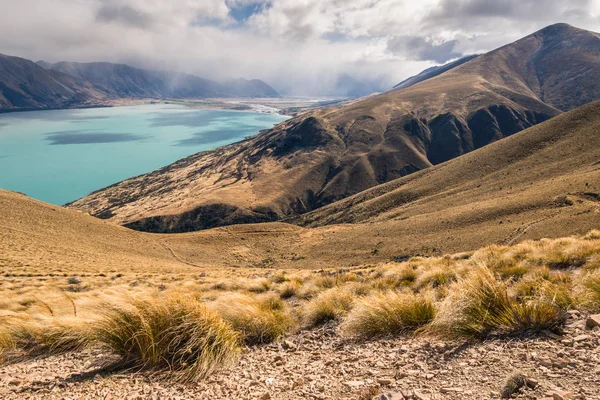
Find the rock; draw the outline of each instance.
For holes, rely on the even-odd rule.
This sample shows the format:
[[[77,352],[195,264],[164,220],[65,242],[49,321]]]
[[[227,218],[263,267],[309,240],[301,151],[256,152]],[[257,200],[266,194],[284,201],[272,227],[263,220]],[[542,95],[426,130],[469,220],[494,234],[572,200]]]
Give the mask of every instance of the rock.
[[[456,393],[460,393],[464,390],[463,389],[455,387],[442,387],[441,389],[440,387],[440,392],[444,394]]]
[[[530,387],[530,388],[534,389],[538,386],[539,382],[536,379],[528,377],[525,377],[525,382],[526,386]]]
[[[556,391],[552,393],[552,396],[553,400],[568,400],[573,398],[573,393],[565,391]]]
[[[430,400],[430,396],[425,394],[424,393],[419,391],[415,391],[414,394],[413,398],[417,400]]]
[[[359,387],[365,385],[365,382],[363,381],[348,381],[344,382],[344,385],[349,386],[347,387],[354,388]]]
[[[414,394],[413,392],[409,390],[404,390],[406,391],[402,391],[402,397],[405,399],[413,399]]]
[[[586,341],[590,339],[591,339],[591,337],[590,335],[582,334],[583,335],[579,335],[574,338],[573,337],[573,341],[577,343],[579,342]]]
[[[394,381],[394,380],[390,378],[381,378],[377,379],[377,381],[380,385],[384,386],[388,386],[395,382]]]
[[[297,347],[294,343],[288,340],[284,340],[282,343],[282,347],[286,350],[291,351],[295,351]]]
[[[17,378],[13,378],[9,380],[8,383],[9,386],[17,386],[22,384],[22,380]]]
[[[600,314],[594,314],[596,315],[592,315],[587,318],[586,323],[587,328],[592,329],[596,327],[600,327]]]
[[[375,397],[375,399],[380,400],[403,400],[403,397],[401,393],[395,392],[387,392],[387,393],[379,395],[378,397]]]
[[[269,393],[268,392],[264,392],[266,393],[261,394],[259,398],[262,400],[267,400],[271,399],[271,397]]]

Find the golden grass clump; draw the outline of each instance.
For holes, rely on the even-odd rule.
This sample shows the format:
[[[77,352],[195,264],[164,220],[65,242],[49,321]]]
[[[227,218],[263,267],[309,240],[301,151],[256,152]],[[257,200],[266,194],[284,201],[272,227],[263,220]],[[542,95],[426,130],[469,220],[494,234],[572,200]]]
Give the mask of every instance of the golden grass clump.
[[[435,315],[435,308],[431,297],[425,294],[401,293],[394,291],[383,293],[377,293],[359,300],[341,326],[341,332],[349,336],[356,336],[368,339],[377,336],[396,334],[413,331],[431,322]]]
[[[584,236],[585,241],[586,240],[600,240],[600,230],[593,230],[589,232]]]
[[[449,295],[444,301],[433,323],[427,327],[426,332],[442,334],[473,336],[483,336],[491,334],[516,334],[528,331],[555,330],[559,329],[565,321],[565,308],[558,304],[553,298],[543,297],[537,297],[533,299],[518,299],[510,296],[507,284],[497,279],[493,274],[491,270],[485,267],[480,267],[473,271],[470,277],[461,280],[452,287]]]
[[[273,342],[273,341],[292,330],[295,325],[295,321],[290,313],[287,305],[278,297],[274,295],[254,296],[236,293],[233,293],[222,296],[210,306],[239,333],[244,343],[248,345],[253,345]]]
[[[278,288],[279,294],[282,299],[289,299],[297,295],[302,284],[296,281],[289,281],[282,283],[280,287]]]
[[[353,304],[357,296],[351,291],[346,288],[340,287],[336,287],[325,291],[321,293],[316,297],[305,304],[302,310],[302,318],[304,326],[313,327],[334,320],[340,320],[347,315]]]
[[[95,339],[122,357],[123,364],[132,364],[141,368],[169,368],[180,381],[194,381],[207,376],[219,368],[231,365],[239,354],[239,335],[220,316],[200,302],[187,296],[172,295],[165,298],[147,299],[142,300],[132,299],[125,304],[108,306],[101,320],[95,326]]]
[[[0,331],[0,352],[9,349],[19,349],[34,354],[56,354],[80,350],[88,345],[91,340],[91,329],[88,322],[72,317],[55,317],[37,316],[37,318],[21,318],[15,317],[11,318],[7,316],[3,322]]]

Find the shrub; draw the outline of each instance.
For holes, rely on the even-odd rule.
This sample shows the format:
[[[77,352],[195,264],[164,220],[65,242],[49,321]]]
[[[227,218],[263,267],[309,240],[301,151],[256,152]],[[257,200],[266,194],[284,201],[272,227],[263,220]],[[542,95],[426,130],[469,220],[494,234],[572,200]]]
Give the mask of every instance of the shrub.
[[[277,297],[271,295],[259,297],[233,293],[228,295],[220,297],[211,307],[217,311],[225,320],[229,322],[240,335],[245,344],[250,345],[269,343],[290,331],[294,327],[295,322],[288,309],[287,305]]]
[[[345,288],[332,288],[320,294],[315,298],[306,303],[303,309],[303,322],[305,326],[313,327],[332,320],[339,320],[347,315],[353,304],[356,295]]]
[[[188,297],[172,295],[166,298],[141,300],[131,300],[122,306],[112,305],[107,307],[102,319],[95,328],[95,336],[98,341],[106,345],[121,357],[124,364],[132,364],[142,368],[167,368],[175,372],[178,379],[185,381],[193,381],[207,376],[217,369],[231,364],[237,357],[239,350],[238,342],[239,338],[238,334],[214,312],[201,303]]]
[[[341,326],[341,330],[344,334],[366,338],[377,336],[395,334],[412,331],[427,324],[433,320],[435,313],[435,309],[431,297],[424,295],[416,295],[409,293],[389,292],[385,293],[378,293],[359,300]]]

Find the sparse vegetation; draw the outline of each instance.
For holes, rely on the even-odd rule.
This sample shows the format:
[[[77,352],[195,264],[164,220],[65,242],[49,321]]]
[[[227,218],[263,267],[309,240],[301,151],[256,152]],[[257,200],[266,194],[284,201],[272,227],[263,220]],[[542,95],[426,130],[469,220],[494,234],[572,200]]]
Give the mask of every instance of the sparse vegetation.
[[[288,306],[281,300],[277,297],[270,295],[260,297],[256,297],[240,294],[232,294],[219,298],[212,306],[224,319],[230,323],[233,327],[241,336],[245,344],[249,345],[270,343],[291,330],[294,326],[295,322],[288,310]]]
[[[584,237],[524,242],[513,246],[489,246],[471,253],[439,257],[414,257],[402,263],[392,262],[376,266],[358,267],[351,271],[300,271],[281,273],[274,270],[221,270],[164,275],[150,272],[131,272],[113,280],[114,272],[76,275],[85,280],[86,290],[66,293],[65,284],[73,275],[57,270],[44,275],[27,272],[5,275],[0,290],[5,296],[0,299],[0,353],[12,348],[22,352],[57,353],[103,344],[122,357],[123,361],[141,368],[167,368],[184,380],[198,379],[234,361],[241,347],[273,342],[301,327],[309,329],[327,322],[339,323],[339,334],[365,339],[409,333],[480,337],[491,335],[520,335],[548,329],[559,332],[565,321],[566,312],[573,307],[587,312],[600,310],[600,241],[594,231]]]
[[[340,320],[347,315],[353,304],[356,296],[350,291],[344,288],[332,288],[320,294],[315,298],[309,301],[302,309],[303,317],[303,322],[305,326],[313,327],[333,320]]]
[[[132,363],[141,368],[151,368],[162,367],[171,369],[181,380],[190,381],[202,378],[219,368],[230,365],[237,357],[239,350],[239,338],[237,333],[216,313],[197,301],[183,296],[175,296],[161,299],[130,300],[127,304],[110,306],[94,330],[94,338],[121,356],[124,364]]]
[[[431,322],[436,314],[432,299],[427,295],[415,295],[411,293],[400,293],[391,291],[384,293],[378,293],[359,300],[354,309],[349,313],[348,317],[340,328],[344,334],[366,338],[378,336],[402,333],[412,331]]]

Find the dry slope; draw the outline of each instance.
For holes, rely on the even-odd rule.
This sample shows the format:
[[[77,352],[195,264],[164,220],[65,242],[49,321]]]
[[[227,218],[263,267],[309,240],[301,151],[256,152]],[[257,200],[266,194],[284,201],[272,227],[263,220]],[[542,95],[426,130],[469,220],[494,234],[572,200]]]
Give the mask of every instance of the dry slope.
[[[479,148],[600,97],[600,35],[558,23],[508,45],[478,57],[440,75],[404,89],[391,91],[333,110],[320,110],[291,119],[266,132],[246,141],[192,156],[154,172],[130,179],[94,193],[68,206],[140,230],[156,232],[184,232],[237,223],[272,221],[310,211],[378,185],[435,165]]]

